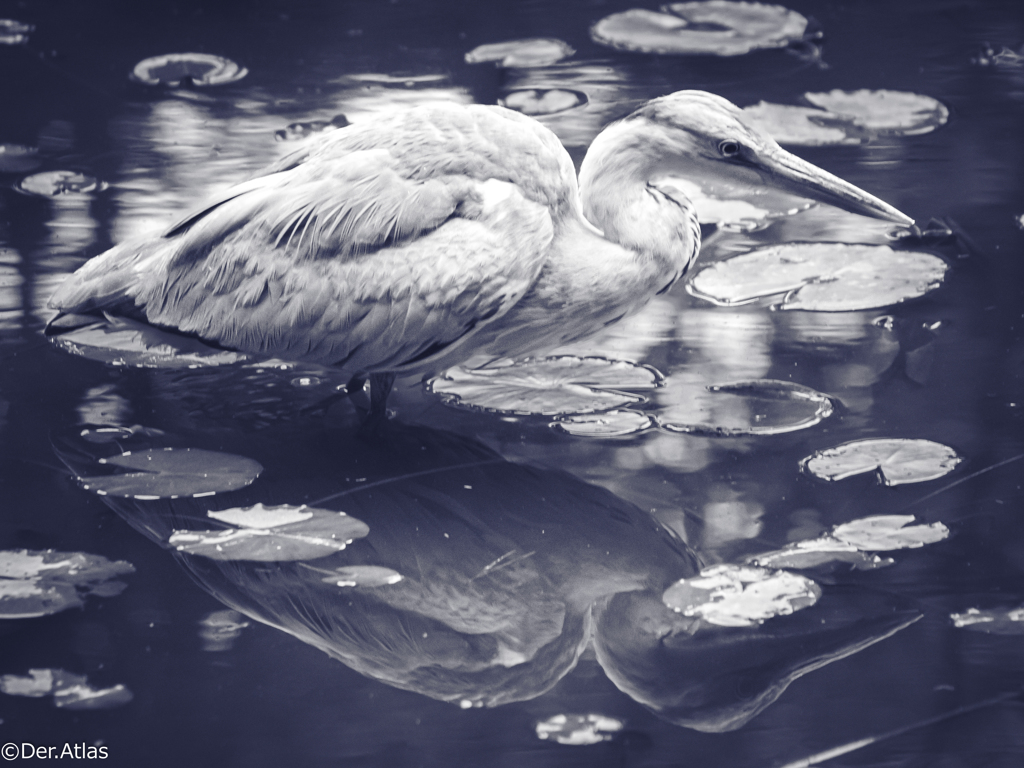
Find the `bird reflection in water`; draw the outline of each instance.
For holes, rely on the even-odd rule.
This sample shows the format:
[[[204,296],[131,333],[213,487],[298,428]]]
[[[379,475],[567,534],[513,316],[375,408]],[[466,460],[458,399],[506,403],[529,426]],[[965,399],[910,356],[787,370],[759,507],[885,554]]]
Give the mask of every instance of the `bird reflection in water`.
[[[289,441],[288,450],[260,434],[246,438],[246,454],[273,468],[249,488],[208,498],[145,500],[102,497],[128,524],[171,552],[205,589],[231,608],[295,636],[372,679],[462,706],[492,706],[539,697],[570,672],[591,641],[608,676],[620,689],[669,721],[701,730],[724,731],[741,726],[777,698],[794,678],[881,640],[919,617],[887,597],[827,588],[819,605],[751,627],[719,627],[673,612],[660,599],[668,585],[698,573],[700,560],[681,540],[644,511],[606,491],[561,472],[511,463],[470,439],[434,430],[393,425],[369,440],[331,429]],[[331,556],[296,562],[221,561],[177,551],[166,543],[174,530],[211,528],[206,511],[248,506],[294,504],[300,498],[327,509],[340,509],[369,525],[369,534]],[[388,567],[404,577],[395,584],[343,587],[322,575],[341,566]],[[58,455],[81,475],[97,458],[97,446],[84,441],[76,434],[54,439]],[[145,431],[136,433],[132,449],[147,447]],[[339,477],[338,466],[361,481]]]

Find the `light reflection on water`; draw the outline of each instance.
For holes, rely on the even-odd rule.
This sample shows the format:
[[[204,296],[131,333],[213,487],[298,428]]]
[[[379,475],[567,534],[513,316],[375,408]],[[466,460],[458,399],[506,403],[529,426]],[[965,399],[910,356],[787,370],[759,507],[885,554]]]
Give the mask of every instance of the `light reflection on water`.
[[[1020,488],[1013,464],[912,506],[945,481],[889,490],[862,476],[826,486],[798,473],[798,461],[816,450],[863,436],[927,436],[968,456],[964,476],[1021,451],[1020,235],[1011,222],[1021,212],[1020,75],[970,65],[970,53],[983,41],[1020,45],[1024,27],[993,2],[953,28],[908,5],[883,30],[867,7],[821,9],[831,70],[811,68],[779,52],[744,61],[653,59],[588,46],[585,28],[610,7],[573,6],[540,31],[541,3],[509,5],[501,24],[467,13],[457,22],[428,3],[397,21],[400,8],[338,10],[331,27],[298,17],[288,35],[313,35],[303,59],[254,51],[249,78],[225,90],[126,95],[111,79],[114,102],[92,104],[104,138],[80,129],[75,143],[39,139],[48,169],[98,163],[109,190],[40,200],[5,192],[0,247],[0,348],[5,354],[0,406],[5,492],[12,509],[0,523],[0,547],[99,552],[133,561],[138,570],[125,593],[68,614],[0,627],[5,674],[59,665],[129,683],[147,714],[128,708],[101,714],[108,737],[22,700],[0,701],[10,739],[106,738],[119,755],[138,755],[172,731],[190,731],[201,746],[231,737],[195,764],[269,764],[290,751],[304,764],[413,765],[423,756],[440,764],[502,765],[525,754],[528,764],[675,765],[684,754],[696,765],[759,765],[790,760],[1020,686],[1024,671],[1016,640],[953,629],[946,616],[970,607],[1020,604]],[[783,312],[764,307],[714,308],[677,289],[602,335],[559,352],[648,362],[668,376],[647,407],[686,409],[707,385],[766,378],[799,383],[834,397],[838,411],[817,427],[786,435],[720,438],[654,431],[607,441],[558,435],[544,420],[452,411],[423,395],[414,381],[400,382],[394,403],[400,425],[450,432],[427,440],[429,452],[494,456],[543,468],[467,469],[440,492],[401,478],[419,465],[349,443],[356,415],[327,371],[250,369],[227,372],[122,372],[65,356],[39,343],[46,299],[65,274],[111,243],[167,226],[209,194],[248,177],[298,144],[275,141],[275,132],[296,121],[371,120],[375,111],[437,99],[493,102],[513,90],[558,87],[587,92],[587,105],[541,118],[578,158],[602,125],[649,97],[687,87],[708,88],[745,105],[762,99],[789,102],[807,89],[896,87],[928,93],[954,107],[951,123],[930,135],[808,151],[804,156],[920,218],[946,217],[970,236],[941,251],[955,264],[946,289],[919,302],[877,311],[838,313]],[[203,659],[196,624],[222,604],[197,590],[148,538],[171,516],[197,514],[195,506],[119,503],[117,510],[142,537],[55,471],[48,435],[86,424],[135,425],[164,428],[192,445],[258,455],[268,469],[246,504],[279,493],[279,504],[309,501],[370,477],[395,481],[357,503],[397,569],[421,568],[423,591],[404,598],[390,643],[423,617],[448,625],[444,641],[374,659],[353,646],[329,650],[366,679],[272,628],[246,627],[216,668]],[[804,676],[758,717],[730,736],[711,738],[659,721],[635,701],[666,714],[672,694],[717,701],[723,687],[706,686],[700,669],[734,670],[721,655],[681,659],[691,646],[660,642],[689,632],[651,593],[694,567],[658,534],[618,535],[578,499],[599,492],[582,482],[606,488],[637,531],[654,519],[714,564],[813,537],[841,521],[906,510],[954,527],[950,542],[897,555],[897,565],[869,574],[830,573],[821,581],[848,602],[833,611],[839,620],[916,610],[925,618],[875,646]],[[1024,753],[1019,702],[849,758],[861,765],[1015,765]],[[184,564],[217,599],[324,648],[317,610],[287,590],[313,588],[287,568],[214,567],[195,558]],[[539,678],[523,667],[518,697],[498,683],[480,684],[476,700],[540,697],[493,711],[459,711],[378,681],[437,696],[414,678],[429,660],[465,661],[464,641],[507,673],[546,644],[569,637]],[[707,237],[699,266],[758,246],[791,241],[889,242],[891,226],[819,206],[751,232],[718,232]],[[580,53],[550,67],[502,70],[460,63],[464,49],[526,33],[562,34]],[[557,745],[537,744],[532,724],[559,712],[592,712],[625,719],[628,732],[581,758]],[[528,558],[506,573],[505,604],[462,588],[481,568],[538,537],[550,494],[566,499],[563,538],[548,545],[542,566]],[[794,634],[767,648],[750,632],[754,661],[789,672],[813,665]],[[890,627],[845,625],[832,639],[814,638],[815,653],[836,658],[859,639]],[[422,542],[418,526],[444,528],[450,514],[468,544],[454,555]],[[728,678],[728,690],[766,691],[774,679],[755,670]],[[146,33],[144,56],[181,46],[157,26]],[[584,616],[596,603],[601,658],[585,642]],[[492,530],[499,501],[528,531]],[[59,108],[66,92],[49,83],[37,98]],[[179,745],[167,764],[196,760],[195,747]],[[454,502],[463,485],[476,487],[478,503]],[[730,405],[727,417],[748,417],[748,405]],[[393,625],[371,619],[356,633]],[[291,386],[304,375],[317,386]]]

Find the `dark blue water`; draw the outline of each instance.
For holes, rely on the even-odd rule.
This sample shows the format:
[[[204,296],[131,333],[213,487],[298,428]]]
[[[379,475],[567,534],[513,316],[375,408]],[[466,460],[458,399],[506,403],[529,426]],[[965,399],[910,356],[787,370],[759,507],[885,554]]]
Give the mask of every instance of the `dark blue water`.
[[[86,597],[83,607],[37,618],[0,620],[0,676],[60,667],[102,687],[124,684],[135,696],[126,706],[92,711],[57,709],[49,699],[0,695],[0,743],[105,745],[112,765],[308,766],[777,766],[1019,690],[1024,683],[1020,635],[968,631],[949,618],[970,608],[1010,610],[1024,603],[1024,530],[1020,489],[1024,392],[1024,233],[1014,221],[1024,213],[1024,68],[976,64],[983,50],[1024,45],[1024,19],[1016,2],[942,2],[790,3],[822,26],[826,68],[782,50],[732,58],[655,56],[616,51],[591,42],[588,27],[625,2],[389,3],[1,3],[0,16],[36,25],[27,45],[0,45],[0,143],[38,147],[37,168],[0,174],[0,549],[88,552],[135,565],[122,595]],[[388,434],[369,443],[357,433],[358,416],[329,377],[301,386],[295,370],[128,371],[66,354],[43,340],[47,296],[85,259],[134,234],[167,225],[208,194],[250,175],[295,145],[274,136],[290,124],[346,116],[355,123],[380,107],[436,97],[493,104],[511,90],[553,83],[588,93],[587,108],[547,119],[578,161],[599,127],[648,98],[687,88],[708,89],[744,106],[761,100],[794,104],[803,92],[886,88],[930,95],[950,108],[949,122],[934,132],[849,147],[797,148],[799,154],[888,201],[922,223],[939,217],[953,234],[920,244],[952,265],[942,288],[916,301],[879,310],[821,313],[714,307],[677,287],[638,316],[571,351],[651,364],[669,378],[651,408],[685,406],[687,387],[751,379],[793,381],[832,396],[836,412],[814,428],[768,436],[710,437],[657,430],[606,440],[566,436],[540,417],[511,417],[447,408],[412,380],[398,382]],[[860,517],[906,513],[950,527],[946,541],[892,553],[887,569],[808,571],[824,591],[818,606],[750,628],[687,634],[659,601],[665,587],[702,564],[734,563]],[[327,498],[372,530],[330,563],[387,565],[420,585],[400,600],[340,592],[298,564],[222,563],[172,552],[164,543],[172,530],[197,525],[209,508],[313,502]],[[81,439],[83,425],[143,425],[166,435],[136,435],[123,447],[186,446],[245,455],[265,468],[252,487],[203,500],[102,500],[73,481],[110,448]],[[1024,709],[1018,697],[889,738],[823,764],[854,766],[1016,766],[1024,762]],[[891,488],[866,475],[826,484],[799,472],[799,462],[817,450],[868,437],[924,438],[952,447],[965,459],[953,475]],[[127,79],[138,60],[178,50],[218,53],[250,69],[244,80],[217,88],[149,89]],[[482,43],[537,36],[561,38],[577,50],[561,69],[524,70],[465,64],[463,54]],[[733,240],[733,247],[796,240],[886,241],[867,219],[816,219],[813,212]],[[537,738],[536,724],[558,714],[603,715],[624,724],[606,743],[572,747]],[[13,189],[28,172],[74,170],[105,182],[102,190],[41,199]],[[249,624],[217,645],[200,622],[229,607]],[[764,710],[734,731],[706,731],[750,707]],[[729,252],[711,241],[705,260]]]

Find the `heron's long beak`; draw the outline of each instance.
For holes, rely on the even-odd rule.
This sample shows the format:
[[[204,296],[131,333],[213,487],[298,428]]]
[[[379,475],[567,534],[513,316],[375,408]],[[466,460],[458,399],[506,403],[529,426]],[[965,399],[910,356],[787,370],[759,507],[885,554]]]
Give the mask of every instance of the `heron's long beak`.
[[[788,193],[833,205],[847,211],[908,226],[913,224],[914,220],[897,209],[863,190],[780,148],[776,148],[760,157],[759,170],[767,176],[766,180]]]

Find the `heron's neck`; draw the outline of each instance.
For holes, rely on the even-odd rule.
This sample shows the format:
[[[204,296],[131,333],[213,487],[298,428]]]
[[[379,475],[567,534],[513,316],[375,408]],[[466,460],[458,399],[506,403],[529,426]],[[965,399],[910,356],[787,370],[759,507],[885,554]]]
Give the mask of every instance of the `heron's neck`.
[[[699,233],[692,205],[679,191],[660,183],[666,169],[679,164],[679,156],[656,134],[652,135],[642,122],[627,120],[608,126],[593,142],[581,166],[579,178],[583,212],[587,220],[603,231],[605,238],[626,248],[665,271],[683,273],[694,254]]]

